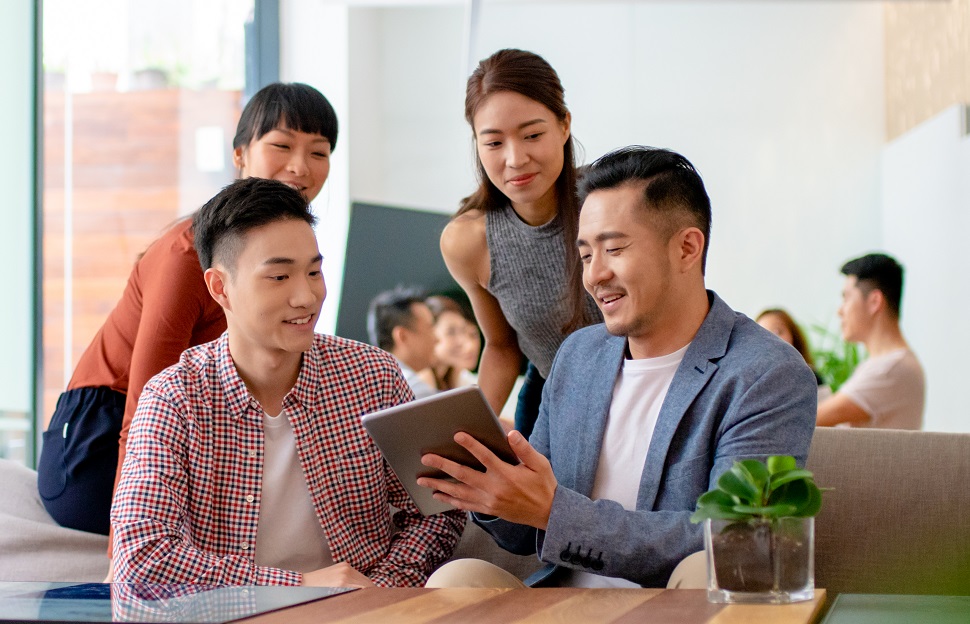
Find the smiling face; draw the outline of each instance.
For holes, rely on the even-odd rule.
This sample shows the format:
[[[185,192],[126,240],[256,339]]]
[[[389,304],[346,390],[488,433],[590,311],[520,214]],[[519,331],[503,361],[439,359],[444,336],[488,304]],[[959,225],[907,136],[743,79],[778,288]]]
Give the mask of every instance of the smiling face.
[[[579,252],[583,265],[583,280],[586,290],[592,295],[603,314],[605,324],[611,334],[628,337],[632,357],[644,357],[641,345],[649,343],[652,337],[669,326],[678,309],[673,283],[675,276],[673,265],[681,254],[674,238],[661,232],[643,205],[643,186],[638,184],[627,184],[616,188],[597,190],[589,194],[580,213],[578,241]]]
[[[438,365],[450,367],[461,370],[473,370],[478,364],[481,342],[477,326],[465,319],[461,314],[451,311],[444,311],[439,315],[434,327],[438,340],[435,350],[435,355]]]
[[[315,324],[327,292],[321,270],[322,259],[312,227],[303,220],[287,219],[255,228],[245,233],[234,267],[227,267],[217,258],[212,268],[206,270],[206,280],[213,295],[225,309],[229,331],[230,349],[234,360],[247,362],[264,361],[266,357],[276,360],[286,360],[299,364],[301,354],[312,346]]]
[[[516,92],[503,91],[490,95],[474,115],[473,122],[478,156],[489,179],[510,201],[520,215],[538,209],[544,212],[555,209],[556,201],[555,183],[562,171],[564,162],[564,145],[569,137],[569,119],[560,122],[551,110],[538,102]]]
[[[288,129],[281,125],[252,141],[244,148],[236,148],[233,153],[234,164],[240,171],[240,177],[244,178],[253,177],[277,180],[301,191],[308,201],[312,201],[319,193],[329,174],[331,145],[329,139],[318,134],[312,134]]]

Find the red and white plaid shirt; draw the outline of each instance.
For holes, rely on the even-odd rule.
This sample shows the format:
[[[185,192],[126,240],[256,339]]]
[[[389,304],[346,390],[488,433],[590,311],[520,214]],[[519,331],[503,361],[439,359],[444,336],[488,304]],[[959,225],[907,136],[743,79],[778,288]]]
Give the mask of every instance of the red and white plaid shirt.
[[[261,407],[240,379],[229,353],[227,333],[217,340],[185,351],[177,364],[156,375],[144,388],[130,432],[127,453],[111,513],[115,580],[125,582],[235,584],[301,584],[301,573],[254,564],[261,491],[264,442]],[[435,566],[451,556],[464,527],[465,515],[458,511],[423,517],[360,423],[361,415],[410,400],[412,395],[393,358],[379,349],[338,337],[317,334],[312,348],[304,354],[298,381],[282,402],[292,424],[300,462],[317,515],[335,560],[348,563],[380,586],[421,586]],[[401,530],[393,534],[389,505],[401,509],[392,520]]]

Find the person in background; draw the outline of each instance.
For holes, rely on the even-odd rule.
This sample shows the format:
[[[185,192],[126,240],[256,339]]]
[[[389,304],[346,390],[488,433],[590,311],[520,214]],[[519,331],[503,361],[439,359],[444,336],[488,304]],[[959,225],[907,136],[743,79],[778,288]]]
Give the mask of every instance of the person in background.
[[[434,295],[424,300],[434,315],[434,329],[438,340],[435,350],[435,361],[431,367],[421,372],[422,378],[440,391],[474,384],[478,381],[472,371],[477,368],[481,347],[481,337],[473,315],[467,309],[452,298],[442,295]]]
[[[904,269],[893,257],[879,253],[872,253],[846,262],[840,270],[845,277],[839,313],[844,341],[863,343],[868,355],[836,393],[819,404],[817,422],[820,427],[845,424],[849,426],[917,430],[921,428],[925,398],[925,377],[920,363],[904,338],[899,324],[903,285]]]
[[[109,534],[109,513],[113,493],[125,454],[128,431],[144,385],[152,376],[178,361],[183,350],[216,339],[227,327],[223,310],[208,294],[193,242],[192,216],[177,221],[137,259],[121,298],[81,357],[65,392],[60,397],[43,440],[38,466],[38,489],[49,515],[62,526],[102,534]],[[301,83],[274,83],[258,91],[243,109],[233,141],[233,160],[240,178],[256,177],[278,180],[300,191],[310,202],[316,197],[328,178],[331,153],[337,144],[338,125],[336,115],[328,100],[314,88]]]
[[[425,398],[436,393],[438,389],[421,378],[419,373],[431,367],[435,360],[435,348],[438,340],[434,327],[434,316],[426,303],[424,293],[418,289],[398,287],[378,294],[371,300],[368,311],[367,324],[370,342],[394,356],[416,398]]]
[[[757,323],[783,340],[794,347],[804,359],[815,375],[818,385],[818,400],[821,401],[831,395],[831,390],[816,369],[807,339],[801,328],[794,320],[788,312],[780,308],[770,308],[761,312],[755,319]]]
[[[326,292],[312,214],[302,193],[277,181],[251,178],[230,184],[199,210],[194,219],[195,242],[208,291],[225,311],[228,329],[219,339],[186,350],[177,363],[151,379],[145,387],[130,429],[129,445],[112,511],[114,581],[129,583],[240,585],[420,586],[435,567],[450,556],[466,523],[464,513],[453,511],[425,517],[419,511],[361,424],[360,415],[410,401],[412,395],[393,358],[383,351],[358,342],[313,332]]]
[[[463,200],[455,216],[444,229],[440,241],[442,255],[451,274],[467,294],[485,339],[478,375],[479,384],[494,412],[501,413],[521,371],[523,355],[529,360],[514,416],[516,429],[528,437],[535,423],[544,382],[558,347],[569,333],[602,319],[593,301],[583,290],[575,242],[579,210],[576,189],[577,174],[571,130],[571,116],[565,104],[563,87],[554,69],[542,57],[524,50],[502,49],[481,62],[466,82],[465,119],[470,124],[476,152],[479,188]]]

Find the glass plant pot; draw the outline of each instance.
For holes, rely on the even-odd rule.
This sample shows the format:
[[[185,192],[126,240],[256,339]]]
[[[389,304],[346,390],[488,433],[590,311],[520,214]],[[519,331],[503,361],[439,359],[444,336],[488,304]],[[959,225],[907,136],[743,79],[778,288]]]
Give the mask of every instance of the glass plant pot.
[[[756,603],[779,604],[810,600],[814,597],[814,518],[787,517],[774,520],[758,520],[736,521],[709,519],[705,521],[705,546],[708,574],[708,600],[717,603]]]

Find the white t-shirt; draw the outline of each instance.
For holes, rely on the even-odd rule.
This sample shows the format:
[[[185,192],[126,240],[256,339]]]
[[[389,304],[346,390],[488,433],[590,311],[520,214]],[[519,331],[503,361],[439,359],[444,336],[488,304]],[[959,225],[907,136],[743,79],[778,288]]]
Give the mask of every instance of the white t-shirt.
[[[592,500],[612,500],[622,505],[624,509],[634,511],[636,507],[643,467],[661,408],[671,382],[687,350],[686,346],[676,352],[656,358],[625,360],[615,384],[591,496]],[[564,581],[565,585],[580,587],[641,587],[631,581],[573,570]]]
[[[301,572],[307,572],[330,566],[333,562],[329,544],[313,506],[298,456],[292,427],[284,410],[279,416],[273,417],[263,413],[263,426],[265,439],[263,473],[256,542],[255,559],[257,565],[274,567]]]
[[[862,361],[838,392],[848,397],[871,416],[869,422],[855,426],[863,427],[919,430],[922,426],[925,395],[925,380],[923,370],[914,353],[905,347]]]

